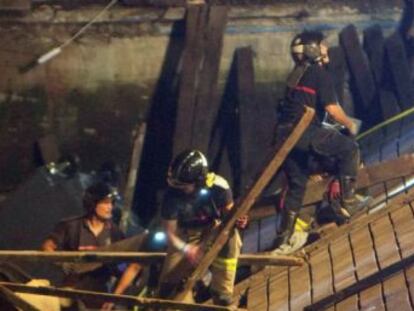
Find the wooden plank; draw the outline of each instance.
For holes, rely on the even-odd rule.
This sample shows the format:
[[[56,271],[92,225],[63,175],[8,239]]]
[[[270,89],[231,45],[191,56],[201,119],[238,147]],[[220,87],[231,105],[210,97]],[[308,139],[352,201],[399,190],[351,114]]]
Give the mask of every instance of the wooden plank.
[[[356,272],[358,279],[362,279],[378,271],[378,268],[375,256],[375,252],[373,248],[373,243],[371,238],[370,231],[365,227],[357,230],[350,231],[350,235],[352,246],[353,253],[355,261],[356,268]]]
[[[303,310],[303,308],[311,303],[311,292],[312,286],[310,276],[309,265],[304,265],[296,268],[290,268],[290,302],[291,310]]]
[[[358,38],[358,34],[355,26],[350,25],[341,30],[339,37],[339,41],[344,51],[352,78],[355,83],[356,89],[360,102],[355,102],[354,105],[356,116],[364,121],[369,121],[364,118],[365,115],[371,107],[376,92],[374,80],[367,61]]]
[[[251,184],[262,166],[266,156],[270,150],[273,133],[273,129],[275,125],[275,119],[268,117],[269,113],[263,103],[256,100],[255,93],[255,82],[253,60],[253,51],[251,47],[237,48],[235,53],[236,71],[236,94],[238,110],[236,114],[240,120],[238,125],[240,148],[239,154],[240,158],[240,194],[243,194]],[[256,150],[261,150],[260,154]]]
[[[411,267],[407,267],[407,270],[406,268],[405,272],[407,283],[409,287],[409,293],[411,297],[411,301],[413,301],[414,297],[414,266],[409,266]]]
[[[185,40],[182,39],[185,32],[185,19],[173,22],[165,52],[165,56],[161,65],[159,77],[154,86],[153,95],[150,101],[146,118],[147,126],[136,191],[136,208],[137,215],[144,223],[148,223],[156,216],[157,210],[154,206],[158,206],[159,201],[158,195],[165,186],[165,175],[172,159],[173,147],[173,137],[175,133],[175,117],[177,109],[180,73],[182,65],[182,56],[185,44]]]
[[[248,310],[268,311],[268,278],[257,278],[252,282],[248,291],[247,306]]]
[[[136,181],[139,168],[146,130],[146,123],[142,122],[137,128],[133,142],[131,159],[130,160],[127,179],[124,190],[124,198],[123,203],[122,214],[120,224],[120,228],[123,232],[127,232],[128,225],[128,221],[131,215],[131,212],[136,185]]]
[[[369,276],[345,288],[340,291],[328,296],[326,296],[320,300],[308,306],[304,309],[305,311],[318,310],[322,310],[358,293],[367,289],[374,286],[391,279],[396,275],[401,273],[404,269],[411,266],[414,262],[414,254],[408,257],[396,262]],[[391,280],[392,284],[396,284],[397,281]],[[392,289],[392,286],[388,287]]]
[[[212,231],[206,240],[208,245],[211,245],[208,241],[212,242],[211,246],[191,275],[184,284],[182,292],[177,295],[174,299],[181,300],[193,289],[195,283],[206,271],[219,252],[226,242],[231,231],[238,218],[247,214],[249,210],[263,190],[267,185],[280,167],[288,154],[306,129],[313,118],[314,114],[314,110],[310,108],[306,108],[305,112],[301,119],[295,127],[290,135],[283,143],[281,142],[274,148],[277,150],[272,158],[262,172],[262,173],[247,193],[242,197],[238,203],[229,213],[227,219],[218,226],[217,230]]]
[[[385,41],[381,26],[377,24],[364,29],[363,34],[363,46],[369,61],[370,67],[373,73],[373,77],[378,87],[381,83],[383,78],[384,62],[384,45]]]
[[[56,136],[52,134],[48,134],[48,135],[41,137],[37,142],[37,146],[39,150],[38,150],[40,154],[41,161],[44,165],[52,162],[57,163],[61,156],[57,142]]]
[[[340,238],[333,241],[330,245],[330,251],[332,259],[334,280],[334,285],[335,291],[339,291],[348,286],[356,282],[356,280],[354,272],[355,268],[354,267],[351,248],[349,242],[348,238],[349,237],[345,236]]]
[[[374,245],[379,263],[381,270],[400,260],[398,249],[395,239],[392,226],[388,217],[383,217],[370,224],[372,234],[374,241]]]
[[[276,215],[260,220],[259,233],[259,251],[262,252],[268,250],[272,248],[274,244],[274,240],[276,236]]]
[[[282,272],[275,276],[271,276],[269,282],[269,306],[271,306],[271,310],[289,310],[289,299],[290,295],[288,270],[284,268],[283,272]]]
[[[100,266],[92,263],[105,263],[128,262],[138,262],[143,265],[163,262],[167,253],[161,252],[108,252],[90,251],[86,252],[78,251],[57,251],[53,252],[35,251],[0,251],[0,262],[15,261],[44,262],[63,263],[72,262],[76,265],[79,265],[79,271],[75,267],[73,272],[84,273],[93,270]],[[275,255],[268,253],[256,253],[254,254],[241,254],[238,259],[239,265],[255,265],[300,266],[305,262],[301,257],[285,255]]]
[[[386,143],[381,145],[380,154],[380,161],[386,161],[398,158],[398,141],[396,136],[392,141]]]
[[[385,181],[395,178],[410,175],[414,173],[414,155],[410,154],[409,155],[405,155],[395,159],[362,168],[358,170],[357,183],[357,189],[363,188]],[[316,183],[314,182],[309,182],[305,194],[303,204],[306,205],[314,204],[320,201],[326,189],[329,180],[325,180]]]
[[[192,127],[192,137],[189,145],[207,154],[213,122],[218,110],[219,105],[219,101],[217,85],[221,55],[224,30],[227,22],[227,16],[228,8],[225,6],[210,6],[209,9],[205,29],[201,29],[197,35],[202,40],[200,48],[203,52],[202,58],[200,64],[202,67],[194,83],[198,83],[195,103],[194,117]]]
[[[177,106],[176,123],[173,140],[174,144],[173,149],[173,156],[190,147],[191,143],[193,127],[193,119],[195,114],[196,86],[198,72],[202,58],[202,49],[201,49],[203,37],[199,34],[204,32],[207,10],[206,6],[188,6],[186,14],[186,32],[185,36],[186,40],[185,48],[182,54],[182,68],[180,73],[178,102]]]
[[[403,41],[402,40],[401,36],[398,32],[394,32],[393,34],[386,39],[385,44],[386,56],[388,64],[387,69],[388,67],[391,73],[390,77],[392,78],[394,89],[396,92],[399,103],[400,108],[403,110],[410,108],[413,104],[414,100],[414,97],[412,89],[412,83],[410,78],[410,74],[409,70],[410,66],[408,62]]]
[[[401,253],[403,258],[410,256],[414,253],[414,243],[413,234],[414,222],[413,213],[410,206],[408,205],[396,211],[395,211],[390,214],[394,227]]]
[[[385,307],[383,299],[382,290],[382,284],[377,284],[375,285],[370,287],[360,292],[360,299],[361,309],[364,310],[377,310],[379,311],[386,310]]]
[[[383,78],[384,56],[384,37],[382,32],[382,28],[378,25],[373,25],[373,26],[366,28],[363,33],[363,45],[369,61],[369,64],[373,74],[373,78],[376,86],[375,100],[373,101],[372,108],[372,116],[373,120],[370,124],[376,124],[381,122],[387,119],[387,115],[383,113],[381,107],[379,98],[382,80]]]
[[[386,306],[388,310],[392,310],[411,311],[412,307],[410,303],[409,298],[408,292],[403,271],[402,271],[383,282]]]
[[[341,46],[334,46],[328,49],[329,57],[329,63],[327,67],[328,72],[330,72],[332,77],[334,81],[334,85],[336,93],[338,97],[339,102],[347,114],[348,115],[353,116],[354,114],[353,103],[348,101],[344,101],[345,77],[346,70],[347,70],[345,57],[344,52]]]
[[[384,181],[393,179],[397,180],[396,184],[398,184],[400,179],[396,179],[403,176],[411,176],[414,172],[414,154],[405,154],[398,158],[389,160],[385,162],[379,163],[359,169],[357,181],[357,189],[369,187],[369,194],[374,197],[376,197],[386,192]],[[304,206],[316,204],[320,201],[323,195],[326,190],[331,178],[326,178],[321,181],[315,182],[309,181],[307,185],[303,203]],[[262,206],[258,209],[258,213],[252,209],[251,213],[255,219],[262,217],[268,217],[276,213],[273,204],[268,206]],[[375,205],[378,198],[375,198],[373,205]]]
[[[313,253],[310,254],[310,262],[311,266],[312,282],[313,294],[312,301],[317,301],[321,299],[334,293],[333,288],[334,290],[333,278],[331,270],[331,263],[327,249]]]
[[[355,311],[359,310],[358,304],[359,298],[358,300],[358,295],[354,295],[347,298],[335,305],[335,310],[338,311],[351,311],[355,310]]]
[[[83,299],[87,298],[102,302],[112,302],[132,306],[138,306],[158,308],[172,308],[182,310],[189,310],[193,311],[200,310],[200,311],[205,310],[230,311],[235,309],[231,307],[227,307],[211,305],[205,305],[193,303],[187,303],[163,299],[147,298],[143,298],[127,295],[119,295],[82,290],[68,289],[64,289],[46,286],[32,286],[15,283],[4,282],[0,282],[0,286],[4,286],[13,291],[17,292],[62,297],[77,299]]]

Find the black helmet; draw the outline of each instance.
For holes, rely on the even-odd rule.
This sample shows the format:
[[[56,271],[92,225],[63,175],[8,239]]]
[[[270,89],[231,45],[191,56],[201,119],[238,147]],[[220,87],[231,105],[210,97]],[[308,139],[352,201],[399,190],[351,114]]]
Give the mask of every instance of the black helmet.
[[[325,36],[319,31],[305,31],[295,36],[291,43],[290,50],[291,48],[291,54],[295,62],[298,63],[306,61],[313,63],[320,61],[322,56],[321,54],[320,45]]]
[[[208,163],[206,158],[203,153],[197,150],[187,150],[182,152],[174,159],[170,165],[168,175],[168,182],[171,184],[204,184],[208,170]]]
[[[83,206],[87,214],[94,214],[97,203],[107,198],[114,198],[115,194],[116,194],[112,188],[107,184],[103,182],[98,182],[86,188],[83,198]]]

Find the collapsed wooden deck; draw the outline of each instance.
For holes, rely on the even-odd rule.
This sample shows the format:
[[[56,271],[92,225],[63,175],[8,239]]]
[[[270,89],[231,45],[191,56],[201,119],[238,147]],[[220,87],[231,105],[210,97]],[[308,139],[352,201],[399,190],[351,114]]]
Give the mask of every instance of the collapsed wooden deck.
[[[404,187],[409,187],[412,182],[411,163],[406,165],[392,166],[386,170],[395,175],[396,179],[379,182],[370,188],[370,192],[374,197],[373,209],[355,219],[350,223],[333,230],[321,239],[300,252],[305,256],[306,263],[299,267],[268,267],[253,275],[236,286],[236,295],[246,294],[248,310],[284,311],[307,310],[414,310],[414,193],[414,189],[396,192]],[[400,157],[404,154],[412,154],[414,143],[412,114],[364,138],[361,145],[364,162],[369,165],[385,163],[384,161]],[[245,251],[253,252],[252,245],[258,245],[258,250],[263,250],[270,245],[275,227],[273,216],[257,221],[255,230],[245,233]],[[408,171],[406,177],[397,177],[404,168]]]
[[[273,310],[331,310],[397,310],[413,310],[414,280],[414,269],[412,256],[414,252],[414,240],[412,234],[414,226],[414,212],[412,204],[414,200],[414,190],[407,193],[403,193],[390,201],[385,208],[373,213],[362,215],[349,224],[339,228],[303,250],[307,259],[306,264],[300,267],[269,267],[254,275],[238,285],[238,293],[247,289],[247,304],[248,310]]]

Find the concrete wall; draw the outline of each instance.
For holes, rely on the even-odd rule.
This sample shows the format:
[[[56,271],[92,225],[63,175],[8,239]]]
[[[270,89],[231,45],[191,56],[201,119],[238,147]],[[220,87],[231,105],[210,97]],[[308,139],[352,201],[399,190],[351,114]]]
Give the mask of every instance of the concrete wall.
[[[32,173],[34,168],[33,145],[40,137],[51,133],[56,135],[61,152],[73,152],[80,155],[84,170],[96,169],[103,161],[113,159],[119,163],[124,171],[127,167],[131,149],[132,134],[137,124],[146,117],[153,90],[159,76],[169,38],[172,23],[183,18],[184,10],[180,8],[170,9],[144,9],[116,7],[104,14],[100,22],[92,26],[79,38],[64,48],[62,53],[43,65],[39,65],[28,70],[28,65],[41,55],[66,41],[102,8],[91,6],[71,11],[66,11],[57,6],[36,6],[30,14],[21,18],[1,17],[0,22],[0,67],[2,78],[0,82],[0,172],[0,191],[11,189]],[[403,1],[283,1],[271,6],[258,6],[232,7],[226,31],[220,71],[220,88],[224,85],[234,51],[238,47],[251,45],[255,52],[255,67],[258,95],[262,100],[271,101],[280,94],[287,73],[292,65],[288,51],[289,44],[293,35],[305,28],[324,30],[331,45],[337,44],[337,34],[345,26],[352,22],[359,30],[378,22],[387,33],[396,30],[403,8]]]

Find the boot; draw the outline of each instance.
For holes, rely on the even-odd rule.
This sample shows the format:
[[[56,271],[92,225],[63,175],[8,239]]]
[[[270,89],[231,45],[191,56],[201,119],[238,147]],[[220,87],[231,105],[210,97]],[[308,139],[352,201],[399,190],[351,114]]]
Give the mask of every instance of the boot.
[[[294,231],[296,220],[299,214],[295,211],[286,210],[288,211],[283,211],[283,213],[280,225],[277,230],[277,237],[278,235],[277,242],[278,246],[286,245],[289,244],[289,241]]]
[[[372,199],[370,196],[362,196],[355,193],[356,181],[354,177],[348,176],[341,176],[340,179],[342,197],[341,199],[341,203],[346,212],[351,216],[357,212],[362,210],[369,206]]]

